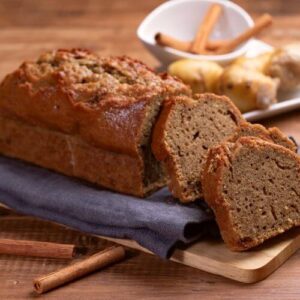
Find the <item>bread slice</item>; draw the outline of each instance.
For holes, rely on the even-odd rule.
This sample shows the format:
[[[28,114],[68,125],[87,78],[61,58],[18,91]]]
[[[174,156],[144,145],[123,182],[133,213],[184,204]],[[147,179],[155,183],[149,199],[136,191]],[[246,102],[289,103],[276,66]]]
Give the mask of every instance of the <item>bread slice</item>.
[[[228,98],[211,94],[196,94],[193,99],[186,96],[174,97],[166,101],[154,129],[152,141],[152,150],[155,156],[158,160],[163,161],[170,178],[169,187],[175,197],[180,199],[183,203],[193,201],[203,196],[199,173],[201,175],[203,166],[206,160],[208,150],[223,140],[233,135],[239,126],[244,120],[241,114]]]
[[[234,135],[227,140],[234,143],[238,138],[245,136],[251,136],[260,138],[266,141],[268,141],[282,146],[294,152],[297,152],[297,145],[276,127],[273,127],[268,129],[261,125],[257,124],[252,124],[248,122],[242,122],[236,132],[233,134]]]
[[[297,154],[282,146],[253,137],[241,137],[235,143],[225,142],[211,149],[202,175],[202,184],[205,199],[214,212],[223,238],[230,249],[238,251],[246,250],[260,244],[266,240],[292,228],[300,225],[300,159]]]

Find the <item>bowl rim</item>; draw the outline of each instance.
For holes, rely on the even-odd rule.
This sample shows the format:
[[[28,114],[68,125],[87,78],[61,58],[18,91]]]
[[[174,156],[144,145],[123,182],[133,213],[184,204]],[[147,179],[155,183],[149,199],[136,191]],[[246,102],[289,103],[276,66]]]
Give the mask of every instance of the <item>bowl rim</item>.
[[[250,39],[237,49],[229,53],[218,55],[207,55],[195,54],[189,53],[168,47],[161,47],[154,42],[147,39],[143,33],[144,30],[152,19],[156,16],[163,11],[175,6],[180,3],[185,2],[214,3],[220,4],[226,8],[230,8],[234,10],[240,14],[244,19],[249,27],[254,26],[254,22],[250,15],[247,12],[247,11],[237,4],[230,1],[218,0],[174,0],[172,1],[168,1],[158,6],[147,15],[140,24],[137,29],[136,33],[138,37],[142,42],[152,46],[159,47],[164,51],[171,55],[175,55],[183,58],[196,59],[201,60],[199,59],[212,60],[218,62],[226,61],[233,59],[242,55],[246,52],[249,47],[249,45],[252,41],[252,38]]]

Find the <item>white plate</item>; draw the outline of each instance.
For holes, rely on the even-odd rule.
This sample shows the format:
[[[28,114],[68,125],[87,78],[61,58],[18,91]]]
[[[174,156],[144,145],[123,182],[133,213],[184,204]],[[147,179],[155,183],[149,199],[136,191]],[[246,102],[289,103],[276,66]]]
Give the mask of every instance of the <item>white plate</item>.
[[[278,95],[278,103],[271,105],[268,109],[262,110],[257,110],[245,113],[244,116],[248,121],[256,121],[277,115],[297,109],[300,109],[300,88],[292,92]],[[249,49],[246,54],[247,57],[252,57],[257,55],[271,50],[273,47],[259,40],[254,39],[249,46]]]

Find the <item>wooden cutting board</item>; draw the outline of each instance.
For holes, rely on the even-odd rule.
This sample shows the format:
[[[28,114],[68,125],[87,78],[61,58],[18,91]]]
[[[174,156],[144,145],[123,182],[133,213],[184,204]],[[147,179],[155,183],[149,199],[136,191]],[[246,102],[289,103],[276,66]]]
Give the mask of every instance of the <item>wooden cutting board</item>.
[[[245,252],[233,252],[228,249],[222,241],[210,240],[206,240],[200,241],[184,249],[176,249],[170,260],[180,263],[202,270],[229,278],[240,282],[249,283],[253,283],[261,280],[265,278],[277,269],[281,265],[294,253],[300,248],[300,227],[293,230],[271,240],[253,250]],[[101,238],[109,240],[125,246],[137,249],[149,253],[150,251],[142,247],[134,241],[130,240],[109,238],[101,236]]]
[[[240,282],[249,283],[253,283],[262,280],[272,273],[300,248],[300,227],[268,241],[261,246],[253,250],[245,252],[233,252],[229,250],[221,240],[211,239],[204,239],[193,244],[188,247],[175,250],[170,260],[208,272],[226,277]],[[131,248],[133,248],[147,253],[154,254],[132,240],[110,238],[103,236],[96,236]],[[0,207],[7,207],[0,203]],[[22,218],[20,222],[25,222]],[[64,227],[66,226],[59,224]]]

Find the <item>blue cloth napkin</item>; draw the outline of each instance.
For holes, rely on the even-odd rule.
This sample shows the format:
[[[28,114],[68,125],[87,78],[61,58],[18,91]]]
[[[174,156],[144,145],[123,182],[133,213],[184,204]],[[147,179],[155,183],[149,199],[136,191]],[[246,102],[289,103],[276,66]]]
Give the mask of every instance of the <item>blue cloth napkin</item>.
[[[155,193],[146,199],[142,199],[101,189],[71,178],[19,161],[0,156],[0,202],[20,213],[27,214],[62,224],[87,233],[119,238],[127,238],[135,240],[141,245],[163,258],[168,258],[179,241],[186,244],[199,238],[207,229],[212,228],[208,224],[213,218],[212,213],[202,201],[188,205],[182,205],[175,201],[166,188]]]

